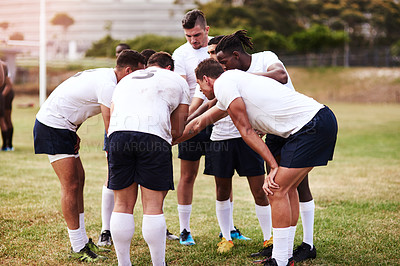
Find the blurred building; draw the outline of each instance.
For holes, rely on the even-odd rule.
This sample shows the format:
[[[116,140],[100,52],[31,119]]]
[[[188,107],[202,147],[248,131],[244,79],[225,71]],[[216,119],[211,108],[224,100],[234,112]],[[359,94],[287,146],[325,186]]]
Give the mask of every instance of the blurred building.
[[[49,59],[58,53],[61,48],[65,51],[69,49],[71,57],[79,57],[90,47],[93,42],[98,40],[109,34],[115,39],[124,40],[131,39],[137,36],[149,33],[168,36],[183,36],[181,25],[181,20],[185,12],[195,6],[193,1],[180,1],[176,5],[174,0],[46,0],[46,10],[48,53]],[[4,30],[0,27],[0,48],[8,41],[8,37],[16,33],[21,33],[26,44],[20,45],[25,55],[38,56],[39,28],[40,0],[0,0],[0,23],[4,22],[8,23],[8,27]],[[49,22],[57,13],[66,13],[75,21],[65,32],[62,26],[53,25]],[[9,42],[15,46],[18,42]]]

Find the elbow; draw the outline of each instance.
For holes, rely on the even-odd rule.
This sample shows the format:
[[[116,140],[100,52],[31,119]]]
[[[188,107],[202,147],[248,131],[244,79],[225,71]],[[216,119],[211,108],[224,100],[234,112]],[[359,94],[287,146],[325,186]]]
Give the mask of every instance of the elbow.
[[[281,84],[286,84],[288,81],[288,76],[285,70],[281,69],[283,70],[280,70],[279,77],[279,82],[283,83]]]

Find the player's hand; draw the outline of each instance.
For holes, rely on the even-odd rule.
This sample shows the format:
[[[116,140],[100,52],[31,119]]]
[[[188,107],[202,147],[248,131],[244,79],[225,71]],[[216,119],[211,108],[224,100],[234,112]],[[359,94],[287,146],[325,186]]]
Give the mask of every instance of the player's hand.
[[[279,187],[279,186],[274,180],[278,170],[278,167],[274,168],[271,168],[271,169],[264,182],[263,187],[264,192],[268,195],[273,195],[272,189],[278,189]]]
[[[80,142],[81,140],[77,134],[77,141],[74,147],[74,150],[77,154],[79,152],[80,146]]]

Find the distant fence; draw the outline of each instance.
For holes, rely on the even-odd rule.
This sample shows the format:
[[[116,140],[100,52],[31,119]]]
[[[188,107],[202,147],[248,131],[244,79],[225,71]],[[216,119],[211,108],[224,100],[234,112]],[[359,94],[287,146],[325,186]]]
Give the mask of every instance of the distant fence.
[[[348,62],[348,66],[360,66],[383,67],[400,67],[400,57],[392,56],[388,47],[369,49],[354,49],[350,50],[349,54],[346,58],[344,51],[332,51],[332,53],[317,53],[298,55],[290,55],[283,53],[277,53],[281,61],[287,66],[303,66],[310,67],[333,66],[346,66],[346,62]]]

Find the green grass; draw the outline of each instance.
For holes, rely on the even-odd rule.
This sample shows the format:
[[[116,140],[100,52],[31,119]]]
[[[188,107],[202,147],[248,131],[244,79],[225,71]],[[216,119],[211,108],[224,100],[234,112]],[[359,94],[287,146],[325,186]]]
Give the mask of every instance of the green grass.
[[[339,136],[334,159],[328,166],[314,169],[310,175],[310,184],[316,203],[314,240],[318,253],[317,259],[299,265],[400,265],[400,106],[393,104],[361,104],[327,103],[337,116],[339,124]],[[65,224],[60,207],[60,185],[45,155],[33,155],[32,132],[35,115],[38,108],[20,109],[16,107],[13,112],[15,132],[15,151],[10,153],[0,153],[0,264],[11,265],[76,265],[65,256],[70,248]],[[233,189],[235,202],[234,217],[235,223],[245,235],[254,240],[246,242],[236,242],[232,253],[220,256],[216,251],[219,229],[215,211],[215,189],[212,177],[199,174],[195,186],[191,227],[197,245],[189,247],[182,246],[177,242],[167,241],[167,261],[169,265],[253,265],[249,255],[262,247],[262,235],[255,213],[254,204],[246,179],[235,176]],[[101,117],[95,117],[84,123],[78,133],[82,139],[81,156],[86,172],[85,203],[85,215],[88,234],[96,241],[101,227],[101,189],[106,177],[106,162],[104,154],[101,150],[103,133]],[[142,212],[140,199],[134,213],[136,228],[131,247],[131,258],[134,265],[151,265],[151,260],[147,245],[141,235]],[[177,234],[179,230],[176,191],[170,191],[165,200],[165,216],[169,230]],[[175,186],[179,179],[179,161],[176,157],[176,147],[174,147],[174,164]],[[116,255],[113,251],[104,265],[117,265]],[[302,242],[302,230],[300,222],[296,234],[295,245]],[[17,97],[15,106],[19,103],[38,100],[24,97]]]

